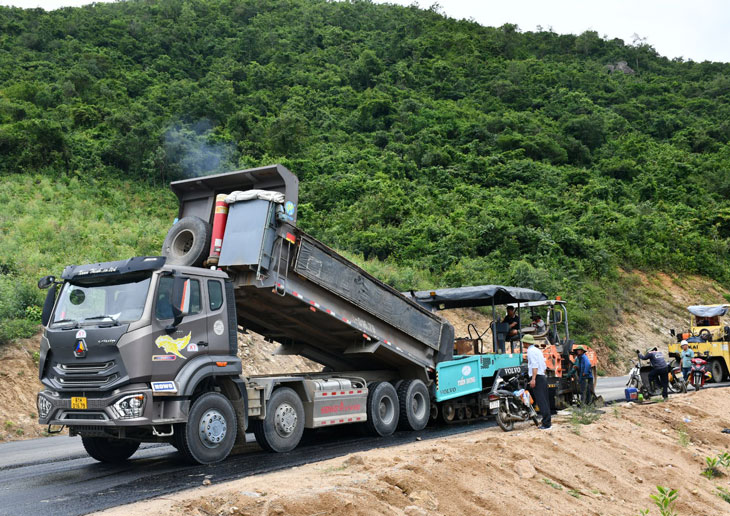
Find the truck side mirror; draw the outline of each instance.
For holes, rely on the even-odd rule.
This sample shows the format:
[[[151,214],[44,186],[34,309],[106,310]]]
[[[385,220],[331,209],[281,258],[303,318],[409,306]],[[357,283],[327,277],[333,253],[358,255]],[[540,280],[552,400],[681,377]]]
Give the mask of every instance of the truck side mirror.
[[[190,300],[190,280],[179,276],[176,276],[174,280],[171,306],[173,314],[173,322],[166,328],[169,330],[175,329],[182,321],[185,316],[189,314]]]
[[[42,277],[37,284],[39,289],[46,289],[50,287],[51,285],[55,284],[55,277],[51,275],[50,275]]]
[[[54,281],[48,291],[44,303],[42,312],[41,321],[43,326],[47,326],[51,316],[56,297],[57,285]],[[45,278],[53,278],[52,276],[48,277]]]

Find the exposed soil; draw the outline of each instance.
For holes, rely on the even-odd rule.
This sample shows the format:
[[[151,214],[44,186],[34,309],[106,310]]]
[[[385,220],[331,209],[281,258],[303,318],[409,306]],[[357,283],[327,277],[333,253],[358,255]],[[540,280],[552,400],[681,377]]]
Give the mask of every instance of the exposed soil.
[[[718,488],[730,489],[729,470],[719,467],[723,476],[710,480],[701,475],[706,458],[728,451],[730,436],[720,431],[730,426],[730,399],[726,389],[713,389],[672,397],[669,402],[642,405],[622,404],[607,408],[597,421],[586,425],[571,421],[570,416],[556,416],[552,430],[545,432],[528,425],[506,434],[497,427],[433,441],[416,442],[396,448],[378,449],[269,474],[213,485],[107,511],[105,515],[288,515],[434,515],[473,514],[496,515],[523,514],[588,515],[632,515],[653,507],[649,514],[659,514],[650,497],[658,485],[678,489],[677,514],[713,515],[730,513],[730,504],[718,496]]]
[[[688,306],[700,304],[717,304],[726,302],[723,295],[726,291],[715,282],[707,278],[687,275],[682,277],[660,273],[647,274],[640,271],[622,272],[622,282],[627,285],[628,291],[614,315],[616,324],[611,326],[608,332],[608,338],[593,338],[593,346],[598,350],[599,362],[598,367],[611,375],[624,375],[630,368],[629,359],[635,357],[634,349],[644,351],[655,346],[666,352],[669,343],[674,342],[669,329],[687,330],[689,326]]]
[[[39,343],[39,338],[17,340],[12,344],[0,347],[0,442],[5,441],[40,437],[44,434],[44,428],[37,424],[36,394],[41,390],[41,384],[38,378],[37,364],[34,360],[34,353],[38,351]]]

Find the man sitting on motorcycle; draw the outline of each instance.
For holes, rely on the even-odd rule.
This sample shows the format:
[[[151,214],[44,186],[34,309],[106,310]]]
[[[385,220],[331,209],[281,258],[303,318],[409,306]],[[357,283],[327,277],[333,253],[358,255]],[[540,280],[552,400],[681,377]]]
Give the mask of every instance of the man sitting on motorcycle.
[[[570,376],[575,375],[579,384],[581,404],[586,405],[592,403],[593,391],[593,377],[591,365],[589,358],[585,355],[585,346],[578,345],[573,348],[576,353],[576,358],[568,374]]]
[[[635,350],[639,359],[642,360],[649,360],[652,367],[652,369],[648,376],[649,382],[650,384],[658,379],[662,387],[662,394],[664,402],[668,400],[668,365],[662,352],[655,347],[642,356],[639,350]]]

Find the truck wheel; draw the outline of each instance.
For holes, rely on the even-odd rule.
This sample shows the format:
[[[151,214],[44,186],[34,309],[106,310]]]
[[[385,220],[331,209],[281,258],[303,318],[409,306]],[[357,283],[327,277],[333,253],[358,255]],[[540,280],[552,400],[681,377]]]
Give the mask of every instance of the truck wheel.
[[[171,227],[164,241],[161,255],[167,257],[167,263],[172,265],[195,266],[201,265],[206,257],[210,248],[211,230],[210,225],[198,217],[191,216],[183,218]]]
[[[266,419],[251,421],[254,434],[257,442],[265,450],[279,453],[291,451],[299,444],[303,434],[305,421],[303,404],[296,392],[289,387],[281,387],[273,391],[266,407]]]
[[[367,400],[367,418],[366,425],[371,434],[382,436],[387,436],[393,434],[398,424],[399,414],[399,407],[398,396],[394,387],[388,382],[375,382],[370,389]]]
[[[402,381],[397,390],[397,394],[399,402],[399,409],[400,415],[398,427],[404,430],[422,430],[428,422],[430,415],[430,399],[427,387],[420,379]]]
[[[237,423],[235,411],[230,401],[222,394],[215,392],[208,392],[197,398],[191,405],[187,423],[175,429],[181,433],[174,440],[176,446],[190,462],[202,464],[210,464],[222,461],[228,456],[235,442],[237,430]]]
[[[125,461],[135,453],[139,447],[141,443],[129,440],[100,437],[88,437],[82,436],[82,443],[87,452],[90,456],[98,461],[108,463],[112,463]]]
[[[714,383],[719,383],[723,381],[724,375],[724,369],[722,363],[719,359],[713,359],[711,362],[711,367],[712,379]]]

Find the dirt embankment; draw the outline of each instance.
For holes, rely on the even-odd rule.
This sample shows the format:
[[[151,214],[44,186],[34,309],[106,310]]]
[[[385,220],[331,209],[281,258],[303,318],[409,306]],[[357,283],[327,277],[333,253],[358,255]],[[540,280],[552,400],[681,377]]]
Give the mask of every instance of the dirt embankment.
[[[629,359],[635,357],[634,349],[644,350],[656,346],[666,352],[668,344],[674,340],[670,333],[670,328],[679,331],[689,329],[689,316],[687,306],[701,304],[718,304],[727,302],[723,296],[727,291],[714,281],[704,277],[688,275],[681,276],[658,273],[647,274],[640,271],[623,271],[621,282],[626,287],[611,317],[616,323],[610,324],[606,335],[594,336],[592,345],[599,351],[599,368],[611,375],[624,375],[630,368]]]
[[[32,338],[19,340],[11,344],[0,347],[0,442],[38,437],[45,435],[44,428],[37,424],[36,394],[41,390],[36,360],[39,344],[39,338]]]
[[[673,397],[669,402],[646,405],[620,405],[606,409],[597,421],[585,425],[557,416],[552,431],[541,431],[528,425],[506,434],[496,427],[438,440],[416,442],[395,448],[377,449],[283,471],[216,485],[214,477],[210,486],[107,511],[106,515],[169,516],[182,513],[196,516],[221,515],[255,516],[274,515],[443,515],[466,514],[499,515],[518,514],[593,515],[637,515],[641,509],[651,509],[650,514],[659,514],[650,497],[661,486],[678,489],[677,514],[717,515],[730,513],[730,504],[719,496],[719,488],[730,489],[729,476],[708,479],[701,475],[706,458],[728,451],[730,436],[720,432],[730,426],[730,398],[725,390],[712,389]]]

